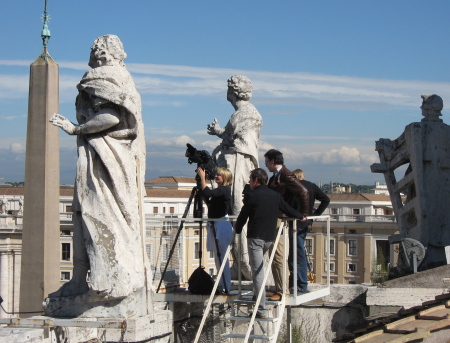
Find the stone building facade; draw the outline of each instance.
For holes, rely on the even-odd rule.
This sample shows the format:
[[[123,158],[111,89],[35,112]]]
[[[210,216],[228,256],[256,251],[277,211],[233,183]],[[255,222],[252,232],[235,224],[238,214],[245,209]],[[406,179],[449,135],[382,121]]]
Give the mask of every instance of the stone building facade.
[[[332,282],[341,284],[366,283],[371,282],[371,272],[374,267],[374,260],[380,251],[391,265],[396,264],[396,254],[393,247],[388,245],[388,237],[397,231],[389,196],[377,194],[329,194],[331,202],[325,213],[331,216],[330,272]],[[160,177],[146,182],[146,195],[144,205],[146,217],[146,251],[152,264],[153,284],[156,290],[180,225],[179,217],[183,215],[192,189],[195,185],[195,178],[181,177]],[[22,218],[23,207],[28,205],[23,201],[23,187],[0,186],[2,205],[0,212],[0,294],[4,301],[2,305],[9,312],[18,311],[20,276]],[[184,226],[175,245],[174,252],[161,287],[168,288],[179,285],[184,286],[194,269],[199,266],[199,225],[192,218],[192,205]],[[72,276],[72,208],[73,186],[60,186],[60,251],[60,263],[61,283],[67,282]],[[307,236],[306,245],[316,283],[323,283],[326,279],[326,221],[318,220],[313,223]],[[215,274],[216,270],[213,256],[206,249],[206,230],[203,229],[202,249],[203,253],[202,264],[207,272]],[[1,312],[0,317],[6,317],[7,313]],[[207,210],[204,205],[205,218]]]

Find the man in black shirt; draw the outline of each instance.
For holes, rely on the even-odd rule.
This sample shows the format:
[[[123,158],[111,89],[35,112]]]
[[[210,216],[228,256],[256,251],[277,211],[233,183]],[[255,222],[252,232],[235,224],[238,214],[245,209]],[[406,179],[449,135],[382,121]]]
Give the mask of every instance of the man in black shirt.
[[[248,219],[247,234],[248,253],[252,272],[254,293],[256,297],[263,286],[264,273],[264,255],[273,243],[276,237],[276,230],[279,211],[280,211],[291,217],[307,220],[303,215],[292,208],[285,202],[280,194],[270,189],[266,186],[268,179],[266,172],[262,168],[258,168],[251,171],[249,180],[251,191],[246,194],[245,202],[237,219],[235,229],[237,234],[241,233],[243,227]],[[256,314],[257,318],[265,318],[266,313],[265,298],[263,295]]]
[[[304,245],[308,228],[312,224],[312,220],[311,220],[297,222],[297,291],[302,293],[308,292],[307,288],[308,280],[308,261]],[[308,216],[320,216],[330,203],[329,197],[316,185],[304,179],[305,177],[304,173],[301,169],[297,169],[292,172],[302,185],[308,190],[309,198],[309,206]],[[289,252],[288,263],[290,272],[289,281],[289,286],[292,288],[294,284],[294,269],[293,258],[294,260],[293,240],[295,237],[293,231],[293,227],[290,227],[289,234]],[[315,199],[321,202],[318,208],[314,210]],[[299,203],[295,201],[294,208],[302,207]]]

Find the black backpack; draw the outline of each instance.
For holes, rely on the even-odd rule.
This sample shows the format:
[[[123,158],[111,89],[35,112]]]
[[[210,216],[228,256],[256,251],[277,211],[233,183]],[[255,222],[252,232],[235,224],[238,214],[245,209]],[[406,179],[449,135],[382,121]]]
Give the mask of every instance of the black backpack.
[[[206,272],[202,266],[200,266],[194,270],[188,281],[189,286],[188,289],[192,294],[203,295],[210,295],[214,286],[214,281],[212,277]]]

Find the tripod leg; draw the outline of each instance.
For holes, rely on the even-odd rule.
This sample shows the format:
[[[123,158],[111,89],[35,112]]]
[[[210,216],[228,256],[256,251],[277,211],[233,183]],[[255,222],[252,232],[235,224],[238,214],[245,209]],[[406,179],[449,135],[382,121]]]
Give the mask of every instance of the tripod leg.
[[[184,225],[184,221],[181,221],[175,240],[173,244],[167,261],[158,286],[156,293],[158,293],[169,264],[170,261],[174,252],[179,236]],[[189,199],[182,217],[183,219],[186,218],[190,208],[192,201],[197,190],[197,188],[193,186]]]

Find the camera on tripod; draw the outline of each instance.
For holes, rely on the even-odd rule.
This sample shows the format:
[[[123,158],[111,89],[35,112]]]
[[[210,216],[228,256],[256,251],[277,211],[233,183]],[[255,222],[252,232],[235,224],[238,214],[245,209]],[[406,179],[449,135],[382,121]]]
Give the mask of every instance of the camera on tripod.
[[[197,163],[197,166],[205,170],[205,175],[208,180],[214,180],[217,170],[218,166],[212,159],[209,153],[205,150],[198,150],[188,143],[187,144],[187,149],[185,155],[188,159],[188,164]]]

